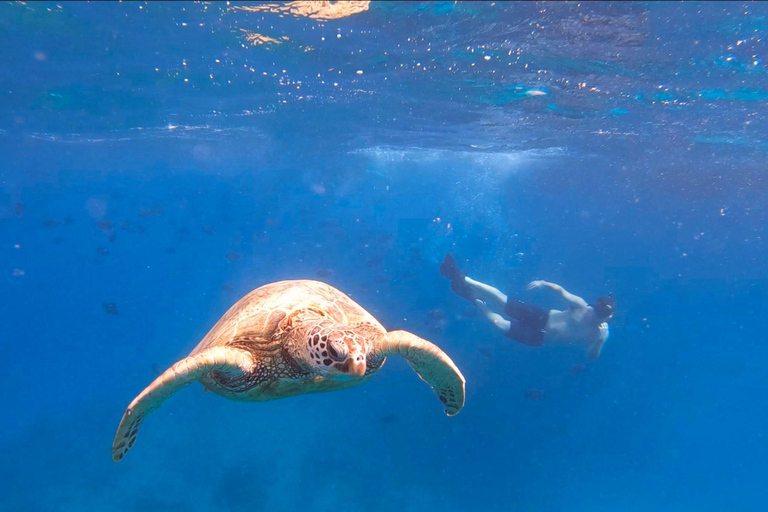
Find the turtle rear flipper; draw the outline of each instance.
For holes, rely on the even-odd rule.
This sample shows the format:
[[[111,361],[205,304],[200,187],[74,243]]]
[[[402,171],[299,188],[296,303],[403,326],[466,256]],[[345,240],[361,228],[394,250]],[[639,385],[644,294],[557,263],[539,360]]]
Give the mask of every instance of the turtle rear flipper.
[[[437,346],[407,331],[399,330],[388,332],[382,341],[382,349],[385,355],[397,354],[403,357],[419,376],[423,380],[430,386],[444,405],[446,414],[452,417],[463,408],[465,399],[465,380],[460,371],[449,357]]]
[[[157,378],[132,401],[123,415],[112,446],[112,454],[114,462],[119,462],[134,444],[142,420],[150,413],[159,407],[167,398],[180,389],[212,371],[221,371],[237,373],[245,373],[250,371],[254,364],[253,358],[249,352],[235,348],[223,346],[215,346],[188,357],[177,362]]]

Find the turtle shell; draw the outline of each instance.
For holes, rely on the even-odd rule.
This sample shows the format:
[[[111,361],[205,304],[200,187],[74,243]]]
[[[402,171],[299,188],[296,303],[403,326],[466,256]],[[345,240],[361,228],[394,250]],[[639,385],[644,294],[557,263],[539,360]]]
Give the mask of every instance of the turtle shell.
[[[387,331],[373,316],[343,292],[325,283],[312,280],[284,280],[262,286],[250,292],[233,305],[220,319],[189,355],[193,355],[209,347],[239,344],[238,340],[247,339],[259,339],[270,344],[281,343],[280,332],[288,327],[300,311],[313,311],[329,317],[340,324],[351,326],[362,323],[367,324],[384,335]]]

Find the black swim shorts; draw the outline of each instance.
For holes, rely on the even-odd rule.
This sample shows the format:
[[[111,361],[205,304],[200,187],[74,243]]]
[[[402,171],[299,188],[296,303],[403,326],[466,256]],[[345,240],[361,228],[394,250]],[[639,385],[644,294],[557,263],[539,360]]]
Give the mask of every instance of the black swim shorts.
[[[521,343],[532,346],[539,346],[543,345],[544,339],[544,330],[549,318],[549,312],[545,310],[518,300],[513,298],[508,298],[504,312],[506,316],[510,318],[511,324],[510,329],[507,331],[506,336]]]

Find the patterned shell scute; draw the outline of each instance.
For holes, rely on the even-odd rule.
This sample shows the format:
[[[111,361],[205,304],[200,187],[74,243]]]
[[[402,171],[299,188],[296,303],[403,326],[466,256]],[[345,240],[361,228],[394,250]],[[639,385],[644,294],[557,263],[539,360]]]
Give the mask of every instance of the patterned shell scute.
[[[250,343],[262,345],[265,350],[279,350],[280,340],[280,332],[288,326],[292,318],[302,311],[309,310],[328,316],[335,321],[343,325],[368,324],[368,328],[374,329],[383,334],[387,331],[374,317],[344,293],[327,284],[312,280],[287,280],[268,284],[254,290],[235,303],[220,319],[192,352],[192,354],[215,345],[238,344],[247,339]]]

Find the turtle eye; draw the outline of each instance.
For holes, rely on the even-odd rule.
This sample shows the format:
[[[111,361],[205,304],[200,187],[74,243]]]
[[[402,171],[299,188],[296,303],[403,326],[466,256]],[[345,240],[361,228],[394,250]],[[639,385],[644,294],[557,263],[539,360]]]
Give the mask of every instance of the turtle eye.
[[[346,359],[348,355],[348,350],[346,344],[342,343],[338,341],[334,340],[329,342],[327,349],[330,356],[334,359],[338,361],[342,361]]]

